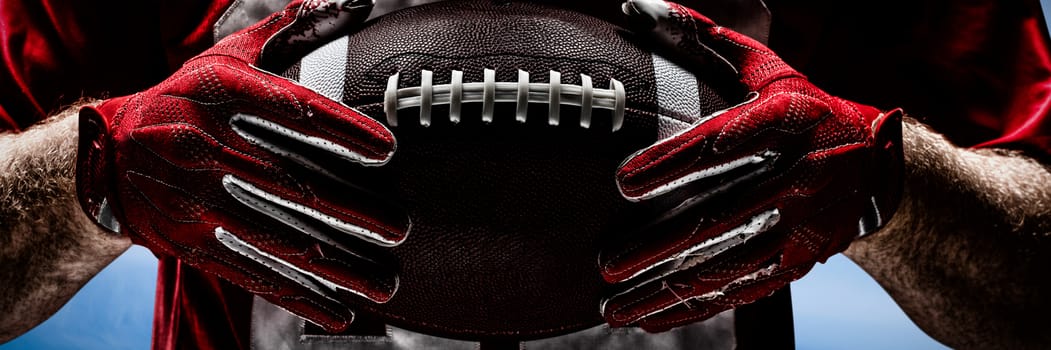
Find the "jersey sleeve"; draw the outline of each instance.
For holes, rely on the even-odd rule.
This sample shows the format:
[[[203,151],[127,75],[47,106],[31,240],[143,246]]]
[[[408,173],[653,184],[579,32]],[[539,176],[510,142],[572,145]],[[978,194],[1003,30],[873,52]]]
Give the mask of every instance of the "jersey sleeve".
[[[212,44],[211,26],[230,2],[205,0],[177,1],[114,0],[108,1],[27,0],[0,0],[0,126],[0,130],[21,130],[81,98],[104,98],[129,94],[152,86],[170,74],[181,62]]]
[[[1005,147],[1010,148],[1014,145],[1019,145],[1026,149],[1041,152],[1043,156],[1051,156],[1051,79],[1051,48],[1046,21],[1042,16],[1035,16],[1019,24],[1019,45],[1013,54],[1015,65],[1004,78],[1009,82],[1006,88],[1008,95],[1002,116],[999,120],[993,116],[985,116],[990,124],[1000,131],[996,138],[980,143],[974,147]]]
[[[922,121],[962,147],[996,147],[1033,151],[1037,156],[1051,155],[1051,119],[1048,115],[1051,98],[1051,62],[1049,58],[1048,29],[1038,0],[1010,1],[982,0],[962,2],[950,0],[897,0],[850,2],[831,0],[804,1],[766,0],[772,14],[771,47],[819,86],[835,95],[886,109],[901,107],[911,116]]]

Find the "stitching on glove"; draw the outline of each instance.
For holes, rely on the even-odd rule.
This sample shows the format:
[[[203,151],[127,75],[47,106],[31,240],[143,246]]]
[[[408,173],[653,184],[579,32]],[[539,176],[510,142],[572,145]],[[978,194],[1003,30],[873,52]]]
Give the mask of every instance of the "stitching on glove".
[[[703,144],[694,147],[707,148],[710,140],[706,139],[704,134],[696,134],[687,139],[680,140],[679,144],[673,149],[663,154],[659,157],[650,160],[641,166],[635,167],[630,171],[620,177],[623,179],[631,177],[642,171],[652,168],[656,163],[665,161],[665,160],[677,157],[681,157],[681,150],[690,146],[694,142],[699,139],[704,139]],[[638,187],[642,188],[649,187],[656,183],[663,182],[670,178],[679,177],[683,173],[690,170],[691,167],[681,167],[681,169],[647,182]],[[664,143],[660,143],[649,147],[644,152],[648,152]],[[692,163],[697,165],[698,160]],[[672,141],[672,138],[667,141]]]
[[[361,289],[365,289],[369,288],[366,284],[346,279],[341,276],[331,274],[328,272],[323,270],[318,272],[327,276],[327,278],[340,281],[343,285],[350,285]],[[337,259],[324,256],[318,256],[310,259],[307,263],[313,263],[316,261],[321,261],[342,266],[349,270],[354,270],[355,268],[342,259]],[[391,284],[382,279],[378,279],[374,280],[370,279],[369,281],[379,285],[392,292],[397,290],[399,285],[398,283]],[[398,281],[396,277],[394,281]]]
[[[334,302],[339,302],[332,298],[321,286],[333,291],[337,290],[346,290],[355,294],[364,296],[359,292],[342,286],[308,272],[286,261],[264,251],[257,247],[242,240],[234,234],[221,227],[216,227],[214,237],[227,248],[248,258],[281,275],[298,283],[302,286]]]
[[[177,126],[186,127],[197,130],[199,134],[210,139],[224,151],[229,151],[243,157],[249,158],[265,167],[274,168],[278,168],[273,163],[244,152],[221,142],[210,134],[195,125],[183,122],[168,122],[164,123],[145,125],[141,126],[133,130],[130,134],[130,139],[134,141],[141,147],[152,153],[169,164],[177,168],[192,171],[212,171],[216,170],[221,171],[225,169],[219,168],[185,168],[171,161],[157,152],[150,146],[141,142],[136,136],[135,131],[139,131],[152,127]]]
[[[704,246],[706,243],[711,242],[725,235],[736,235],[747,230],[751,226],[757,224],[756,220],[765,214],[770,213],[766,220],[773,220],[773,222],[762,221],[766,227],[759,227],[755,229],[758,231],[747,238],[750,238],[762,233],[769,231],[772,226],[777,224],[780,220],[780,215],[778,209],[773,209],[761,210],[756,210],[757,214],[751,214],[749,218],[749,222],[734,227],[714,237],[710,238],[698,243],[694,247],[682,248],[696,236],[700,231],[704,221],[701,219],[691,232],[687,236],[680,239],[673,245],[663,250],[656,254],[650,254],[650,256],[660,256],[665,255],[672,251],[681,251],[658,262],[651,264],[651,266],[637,272],[624,280],[629,280],[655,267],[676,259],[681,258],[682,253],[687,253],[691,249]],[[622,257],[634,252],[644,244],[640,242],[622,251],[612,258],[607,261],[603,268],[608,272],[613,262],[621,259]],[[631,270],[648,263],[646,259],[627,265],[627,269]]]
[[[262,207],[268,207],[268,204],[274,204],[292,210],[320,221],[337,230],[382,246],[393,246],[399,243],[388,239],[377,233],[364,227],[353,224],[328,215],[316,209],[297,203],[288,200],[262,190],[257,187],[234,176],[230,175],[226,175],[223,179],[224,186],[229,183],[241,190],[243,190],[267,202]],[[228,186],[226,191],[239,200],[243,199],[240,195],[232,192]],[[394,235],[393,231],[386,230],[389,234]],[[296,229],[305,230],[302,226]],[[249,201],[255,201],[249,197]]]
[[[279,304],[291,304],[291,302],[298,302],[310,304],[316,309],[327,311],[330,317],[333,317],[340,320],[339,322],[344,325],[349,324],[353,321],[353,318],[349,320],[342,315],[350,310],[343,310],[342,312],[338,312],[330,308],[307,298],[293,295],[284,295],[277,298],[282,302]],[[274,305],[286,310],[287,312],[288,310],[276,303]],[[349,314],[353,316],[353,312]],[[294,314],[294,312],[289,312]]]
[[[339,103],[338,106],[333,106],[331,100],[322,98],[320,99],[313,99],[308,102],[318,102],[333,111],[337,111],[341,108],[349,109],[358,115],[347,116],[347,114],[342,112],[338,113],[341,117],[352,120],[355,125],[365,128],[371,132],[371,137],[377,137],[384,141],[384,143],[390,144],[395,142],[387,128],[377,127],[362,118],[368,118],[368,117],[352,108]],[[319,128],[321,131],[339,139],[355,145],[376,155],[381,155],[383,160],[389,159],[391,155],[386,153],[381,153],[379,149],[368,143],[360,143],[360,141],[354,139],[350,139],[334,133],[326,128]]]
[[[240,265],[232,261],[227,259],[221,254],[210,254],[209,259],[219,262],[227,267],[250,277],[249,280],[258,285],[264,289],[256,289],[251,292],[272,294],[279,288],[275,285],[266,281],[263,277]],[[150,221],[149,226],[153,232],[159,233],[155,235],[161,237],[169,244],[192,254],[191,256],[196,256],[200,254],[201,250],[197,248],[187,246],[173,240],[166,235],[160,233],[161,231],[156,226],[156,222]],[[136,234],[139,237],[151,242],[153,247],[163,247],[167,246],[155,240],[151,234],[147,236]],[[200,259],[184,259],[183,260],[193,266],[198,267],[202,265]],[[127,225],[133,230],[131,232],[145,232],[131,222]],[[167,252],[174,256],[177,251],[171,250]],[[154,205],[154,209],[159,210]]]

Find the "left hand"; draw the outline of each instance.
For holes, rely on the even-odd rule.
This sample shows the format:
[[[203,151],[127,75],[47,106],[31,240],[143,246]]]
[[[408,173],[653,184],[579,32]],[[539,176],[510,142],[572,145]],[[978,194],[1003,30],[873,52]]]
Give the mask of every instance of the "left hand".
[[[404,242],[412,224],[406,212],[351,181],[335,175],[342,169],[382,166],[392,158],[398,145],[392,133],[384,125],[337,101],[273,73],[285,70],[297,58],[361,26],[371,11],[372,0],[297,0],[265,19],[222,40],[185,63],[174,74],[157,85],[136,94],[115,98],[81,110],[77,173],[78,198],[88,216],[107,229],[128,234],[135,243],[226,280],[332,332],[340,332],[350,325],[354,316],[346,300],[361,298],[373,303],[387,303],[398,289],[398,271],[371,247],[391,247]]]
[[[637,325],[649,331],[661,331],[711,317],[717,313],[765,297],[807,273],[817,263],[845,249],[855,237],[879,229],[896,209],[902,188],[901,111],[886,112],[829,95],[812,84],[761,43],[712,22],[707,17],[678,4],[656,0],[629,0],[623,7],[631,19],[644,25],[661,49],[700,68],[704,62],[728,63],[738,74],[739,81],[750,93],[744,103],[704,118],[686,130],[637,152],[623,163],[615,179],[625,198],[635,201],[675,198],[678,205],[651,225],[624,242],[615,243],[603,251],[599,263],[606,281],[621,284],[620,292],[603,302],[602,313],[611,326]]]

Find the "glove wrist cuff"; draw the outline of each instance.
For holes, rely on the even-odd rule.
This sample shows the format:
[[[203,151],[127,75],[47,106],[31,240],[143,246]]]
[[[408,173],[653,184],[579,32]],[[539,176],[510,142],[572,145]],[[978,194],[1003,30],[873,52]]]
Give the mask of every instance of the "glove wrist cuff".
[[[873,145],[876,155],[873,164],[879,166],[873,174],[878,174],[871,184],[876,188],[872,188],[873,198],[873,212],[869,220],[868,230],[863,229],[860,236],[864,236],[874,232],[885,226],[895,213],[901,200],[904,184],[904,159],[902,143],[902,121],[904,114],[900,108],[883,113],[872,122],[873,138]]]
[[[79,133],[75,180],[78,200],[85,213],[99,226],[113,233],[121,233],[120,225],[116,219],[113,193],[115,189],[112,173],[113,163],[110,125],[118,111],[124,104],[127,97],[120,97],[105,101],[100,104],[81,107],[79,113]]]

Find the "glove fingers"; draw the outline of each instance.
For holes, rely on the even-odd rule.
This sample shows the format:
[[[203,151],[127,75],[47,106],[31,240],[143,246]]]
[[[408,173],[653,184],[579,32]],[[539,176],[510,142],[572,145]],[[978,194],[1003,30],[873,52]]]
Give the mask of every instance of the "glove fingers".
[[[216,226],[205,219],[194,222],[180,222],[178,237],[168,235],[172,221],[167,221],[163,208],[147,205],[128,205],[129,215],[156,218],[152,220],[128,222],[128,232],[136,243],[146,245],[158,253],[176,256],[183,262],[224,279],[254,294],[260,295],[272,302],[331,331],[340,331],[350,324],[354,313],[330,296],[289,279],[254,260],[231,250],[215,238]],[[177,206],[187,203],[174,197],[171,206]],[[200,235],[194,232],[207,232]]]
[[[253,214],[243,219],[229,219],[216,229],[215,236],[226,248],[255,261],[268,269],[318,293],[333,298],[345,295],[352,295],[365,298],[375,303],[384,303],[392,297],[398,286],[398,280],[394,271],[378,261],[359,252],[338,249],[301,234],[293,229]]]
[[[185,91],[190,98],[169,98],[171,103],[166,109],[185,114],[201,108],[227,110],[226,114],[236,112],[227,124],[196,126],[178,123],[147,127],[151,130],[136,131],[150,149],[185,168],[220,168],[256,184],[265,184],[270,193],[275,193],[284,199],[272,201],[301,213],[312,216],[342,231],[382,246],[392,246],[403,242],[410,222],[404,212],[392,205],[362,191],[351,193],[311,188],[306,180],[295,181],[279,168],[280,161],[266,156],[274,154],[308,168],[304,175],[322,174],[333,179],[341,179],[342,168],[361,165],[379,165],[387,162],[394,152],[395,142],[392,134],[381,124],[302,86],[291,84],[285,88],[265,81],[254,72],[229,66],[215,66],[200,71],[206,78],[210,77],[219,82],[212,91],[202,90]],[[270,96],[264,105],[249,103],[250,96]],[[166,134],[164,130],[173,129],[172,125],[178,126],[178,133]],[[338,186],[349,190],[353,186]]]
[[[674,216],[643,229],[624,240],[616,241],[601,251],[599,261],[601,272],[605,280],[612,283],[624,282],[651,273],[659,273],[664,270],[677,268],[683,264],[694,265],[706,261],[769,231],[779,224],[782,215],[777,208],[760,204],[752,209],[735,212],[733,216],[716,214],[712,215],[698,214],[705,212],[704,208],[695,208],[687,214]]]
[[[130,216],[154,218],[143,223],[136,221],[128,223],[128,231],[136,242],[175,256],[192,265],[220,276],[256,294],[284,293],[298,297],[282,301],[271,300],[277,304],[299,303],[286,307],[328,329],[339,329],[349,323],[348,314],[334,300],[341,294],[365,295],[374,300],[387,301],[396,287],[396,279],[390,271],[382,269],[374,262],[327,247],[318,247],[301,234],[279,224],[271,225],[286,230],[280,233],[265,232],[243,222],[269,221],[238,203],[223,190],[188,192],[166,181],[136,172],[130,172],[126,174],[128,192],[142,195],[129,198],[126,207]],[[301,265],[318,272],[312,278]],[[292,262],[301,263],[299,270],[290,267]],[[209,232],[200,235],[193,232]],[[344,286],[345,290],[332,286]]]
[[[627,280],[651,270],[658,270],[663,265],[702,260],[718,255],[775,227],[787,230],[795,227],[805,220],[824,220],[838,223],[842,220],[854,220],[848,224],[829,227],[829,231],[816,233],[828,241],[828,237],[855,237],[857,232],[840,233],[831,229],[840,230],[844,227],[853,230],[859,227],[858,212],[878,215],[877,210],[864,206],[867,199],[851,188],[863,174],[831,171],[835,169],[865,169],[865,149],[860,143],[806,153],[795,162],[786,164],[780,175],[720,193],[716,196],[701,195],[689,198],[677,207],[668,212],[661,220],[624,241],[615,243],[603,250],[600,260],[603,275],[610,283]],[[862,223],[869,219],[862,217]]]
[[[747,178],[757,176],[769,170],[783,153],[790,152],[801,146],[786,141],[796,139],[799,134],[810,132],[827,117],[830,110],[827,104],[812,97],[796,93],[777,93],[769,96],[759,95],[755,101],[734,107],[722,114],[701,123],[683,133],[657,143],[628,158],[618,170],[616,178],[621,192],[627,199],[644,200],[664,195],[689,187],[692,193],[716,192]]]
[[[677,3],[658,0],[629,0],[622,5],[624,11],[632,21],[654,38],[656,43],[671,52],[692,61],[698,67],[709,67],[712,60],[726,64],[738,73],[740,80],[751,91],[757,91],[774,80],[792,76],[803,77],[768,48],[759,42],[742,34],[718,25],[704,15]]]
[[[193,258],[187,256],[199,250],[190,247],[214,247],[214,239],[226,240],[224,252],[231,250],[265,265],[272,271],[294,280],[318,294],[353,294],[380,303],[388,301],[397,289],[398,281],[394,271],[374,259],[360,255],[368,249],[357,248],[337,237],[331,223],[322,222],[272,202],[276,198],[232,175],[224,177],[223,185],[229,196],[206,192],[191,193],[161,180],[137,173],[129,173],[128,177],[131,188],[142,195],[144,205],[131,205],[129,214],[158,218],[152,222],[168,226],[167,230],[153,229],[151,233],[140,233],[141,228],[131,227],[138,241],[156,249],[163,249],[188,261],[206,261],[216,259],[228,254],[211,255],[207,253]],[[224,236],[187,234],[185,232],[216,229],[221,223]],[[263,229],[247,222],[271,222],[270,229]],[[182,232],[175,237],[162,232]],[[263,214],[281,222],[277,223],[259,214]],[[256,197],[251,191],[266,195]],[[153,198],[165,198],[154,202]]]
[[[317,158],[333,159],[342,163],[367,166],[379,166],[387,163],[393,155],[396,147],[394,137],[386,127],[373,120],[346,107],[333,103],[336,109],[306,105],[300,111],[288,113],[303,113],[308,118],[294,119],[286,118],[290,114],[281,115],[273,113],[269,110],[243,112],[234,115],[230,122],[235,132],[247,140],[274,153],[284,156],[314,170],[319,170],[329,167],[339,167],[346,164],[322,164]]]
[[[326,298],[308,297],[310,291],[295,291],[278,295],[270,294],[260,294],[261,297],[273,304],[323,328],[326,332],[335,334],[344,332],[354,320],[355,316],[354,312],[342,304]]]
[[[815,260],[821,261],[845,248],[850,240],[831,241],[843,236],[835,232],[845,227],[855,227],[857,219],[849,214],[857,212],[858,195],[835,198],[822,195],[814,198],[794,199],[782,206],[785,217],[806,219],[786,219],[780,223],[776,232],[769,232],[718,255],[711,260],[667,275],[663,278],[649,281],[609,303],[620,309],[621,315],[613,320],[635,323],[647,331],[658,332],[711,317],[721,312],[765,297],[802,276],[811,269]]]
[[[700,262],[692,262],[683,257],[681,262],[674,260],[665,263],[665,268],[635,278],[644,281],[611,298],[604,306],[606,318],[613,325],[637,324],[650,332],[663,331],[692,322],[705,319],[725,310],[765,297],[809,271],[815,261],[822,261],[845,248],[853,232],[839,233],[843,228],[854,228],[859,224],[856,214],[866,198],[842,191],[832,190],[809,195],[791,194],[783,200],[779,210],[783,217],[774,230],[745,240],[737,245],[699,255]]]
[[[372,9],[372,0],[296,0],[287,5],[283,10],[222,40],[199,57],[214,55],[232,56],[246,63],[271,72],[282,71],[293,63],[296,58],[301,57],[332,40],[348,32],[367,18]]]
[[[769,230],[775,225],[784,229],[792,229],[808,219],[835,223],[825,231],[819,231],[817,238],[824,237],[822,244],[828,243],[829,237],[843,237],[842,229],[856,230],[860,225],[875,226],[881,225],[879,207],[874,205],[875,199],[861,195],[851,187],[864,175],[858,171],[843,173],[835,169],[865,169],[866,150],[860,143],[806,153],[794,162],[785,164],[777,176],[747,183],[715,194],[702,193],[693,197],[688,197],[668,212],[655,223],[626,239],[612,244],[602,251],[600,258],[603,276],[610,282],[624,281],[651,270],[659,270],[660,266],[686,261],[698,261],[720,254]],[[855,237],[857,232],[846,232],[845,237]],[[720,182],[744,181],[742,177]],[[698,193],[687,187],[684,192]],[[840,220],[853,220],[845,224]],[[858,213],[866,214],[859,218]]]
[[[360,165],[379,165],[387,162],[394,152],[395,144],[393,137],[385,127],[370,119],[347,109],[355,117],[361,118],[363,125],[319,125],[328,122],[332,124],[350,124],[354,122],[332,115],[336,112],[325,108],[347,108],[330,102],[318,94],[312,107],[314,122],[301,123],[293,122],[287,127],[254,116],[239,114],[230,122],[236,133],[250,143],[305,167],[308,171],[299,173],[306,179],[297,186],[277,187],[267,193],[244,184],[239,187],[280,207],[312,218],[342,232],[380,246],[396,246],[405,240],[411,225],[408,215],[400,208],[349,182],[350,167]],[[254,183],[272,185],[265,179],[257,179]],[[327,180],[328,186],[321,188],[313,185]],[[303,131],[293,130],[297,125],[309,130]],[[250,173],[246,173],[247,177],[256,177]],[[341,144],[329,140],[340,140]],[[333,118],[323,118],[326,114]]]
[[[309,152],[326,153],[350,163],[372,166],[385,164],[393,154],[396,144],[392,133],[377,121],[294,82],[256,70],[250,67],[216,64],[194,70],[191,74],[196,77],[183,79],[194,82],[171,87],[166,95],[165,108],[155,108],[161,111],[179,108],[175,118],[181,115],[213,115],[221,117],[212,119],[213,126],[202,126],[222,140],[227,141],[225,130],[232,128],[238,135],[271,151],[305,163],[309,163]],[[289,144],[301,145],[300,149],[310,151],[305,154],[293,152],[287,148]],[[317,168],[318,164],[304,164]],[[197,81],[205,82],[202,87]]]
[[[722,310],[709,310],[723,288],[737,281],[755,274],[767,268],[777,259],[780,243],[784,241],[783,232],[770,232],[771,236],[758,239],[711,260],[688,266],[680,266],[672,272],[642,282],[608,299],[603,305],[603,315],[612,326],[630,325],[678,307],[690,309],[692,313],[704,314],[709,312],[713,315]]]
[[[176,189],[186,194],[186,206],[170,208],[169,215],[182,217],[184,221],[200,216],[203,206],[191,203],[221,203],[226,196],[205,190],[188,190],[206,183],[215,183],[204,188],[225,188],[244,204],[272,216],[274,211],[295,213],[309,218],[316,223],[381,246],[395,246],[405,239],[410,225],[407,215],[397,207],[357,188],[334,183],[321,176],[304,171],[298,180],[289,175],[288,168],[275,164],[279,159],[251,156],[250,150],[238,151],[231,147],[252,148],[247,142],[233,142],[228,145],[221,144],[216,138],[196,126],[178,123],[146,126],[133,130],[131,136],[134,145],[142,146],[149,150],[143,157],[158,156],[167,161],[157,166],[171,165],[165,172],[180,175],[170,177],[162,187],[151,187],[150,198],[170,198]],[[157,204],[166,207],[171,201]]]
[[[253,248],[239,238],[251,236],[251,234],[233,233],[224,228],[215,228],[214,236],[222,246],[226,247],[230,252],[217,252],[216,257],[228,255],[235,256],[225,264],[207,264],[200,267],[246,289],[250,292],[261,296],[272,303],[312,322],[330,331],[338,332],[344,330],[352,322],[354,315],[351,310],[337,300],[337,293],[322,280],[291,267]],[[254,290],[250,286],[263,281],[273,282],[274,289],[266,291]]]
[[[387,247],[399,245],[406,238],[411,224],[406,214],[381,200],[350,188],[336,188],[320,189],[310,185],[303,185],[298,189],[253,183],[235,175],[228,175],[223,178],[222,183],[227,192],[244,205],[303,231],[338,247],[343,247],[338,242],[349,241],[341,237],[331,237],[310,231],[324,230],[339,232],[375,245]]]
[[[712,296],[699,298],[691,301],[677,304],[662,311],[641,319],[637,323],[639,327],[649,332],[663,332],[672,328],[711,318],[721,312],[746,304],[751,303],[768,296],[803,276],[813,265],[793,267],[784,271],[781,267],[771,268],[761,268],[752,273],[732,282],[715,292],[710,292]]]

